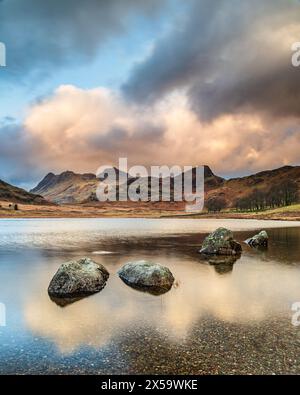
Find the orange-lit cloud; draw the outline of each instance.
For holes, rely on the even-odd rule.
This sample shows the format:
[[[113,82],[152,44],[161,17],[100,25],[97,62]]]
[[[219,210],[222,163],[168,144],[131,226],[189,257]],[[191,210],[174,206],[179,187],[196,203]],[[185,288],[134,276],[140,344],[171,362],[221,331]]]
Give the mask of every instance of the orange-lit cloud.
[[[249,172],[298,162],[300,158],[299,127],[296,120],[290,117],[274,121],[258,114],[241,114],[223,115],[208,123],[203,121],[189,108],[184,90],[178,91],[161,100],[151,107],[144,107],[126,103],[119,94],[103,88],[85,90],[72,86],[60,86],[52,96],[33,106],[29,111],[24,123],[25,131],[35,143],[35,154],[42,166],[52,171],[61,171],[67,169],[78,171],[96,171],[97,167],[105,163],[117,164],[119,156],[127,156],[131,164],[166,164],[193,165],[208,164],[217,172],[224,174],[240,172]]]

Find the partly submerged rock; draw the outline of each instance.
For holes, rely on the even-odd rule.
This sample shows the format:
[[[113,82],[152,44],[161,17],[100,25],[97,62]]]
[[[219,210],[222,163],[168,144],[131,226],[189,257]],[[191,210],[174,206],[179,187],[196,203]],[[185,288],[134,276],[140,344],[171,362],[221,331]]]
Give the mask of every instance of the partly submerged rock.
[[[87,295],[98,292],[104,287],[109,276],[108,272],[103,265],[99,264],[88,258],[83,258],[76,261],[72,261],[62,264],[52,279],[48,288],[48,292],[51,297],[62,298],[70,298]]]
[[[128,285],[139,290],[145,291],[157,295],[162,294],[170,290],[174,282],[174,278],[171,272],[168,268],[155,263],[148,261],[142,260],[140,261],[130,262],[124,265],[118,272],[119,277]]]
[[[233,239],[233,235],[231,231],[225,228],[218,228],[205,239],[199,252],[203,254],[212,255],[238,255],[242,253],[242,248],[240,244]]]
[[[245,241],[249,246],[254,247],[267,247],[268,245],[268,235],[266,231],[264,230],[250,238]]]

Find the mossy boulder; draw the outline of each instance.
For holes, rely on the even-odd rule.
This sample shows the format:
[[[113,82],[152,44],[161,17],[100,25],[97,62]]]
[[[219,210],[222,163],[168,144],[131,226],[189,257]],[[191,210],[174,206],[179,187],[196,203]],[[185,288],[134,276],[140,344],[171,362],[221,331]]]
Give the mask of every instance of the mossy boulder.
[[[104,266],[88,258],[81,258],[81,259],[64,263],[60,267],[52,279],[48,288],[48,292],[51,297],[62,298],[70,298],[92,294],[98,292],[104,287],[109,276],[108,272]]]
[[[219,228],[206,237],[199,252],[202,254],[211,255],[240,255],[242,251],[241,244],[234,240],[233,233],[229,230],[225,228]]]
[[[171,272],[168,268],[158,264],[148,261],[142,260],[140,261],[130,262],[124,265],[118,272],[119,277],[128,285],[134,288],[151,293],[156,294],[161,294],[166,292],[170,290],[174,282],[174,278]]]

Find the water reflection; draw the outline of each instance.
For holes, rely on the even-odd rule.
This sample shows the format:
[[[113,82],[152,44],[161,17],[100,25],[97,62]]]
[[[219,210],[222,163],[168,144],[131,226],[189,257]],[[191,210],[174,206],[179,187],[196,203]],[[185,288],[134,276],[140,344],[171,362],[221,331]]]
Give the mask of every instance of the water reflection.
[[[99,355],[94,353],[116,347],[111,354],[111,365],[104,364],[107,368],[106,372],[113,371],[114,361],[118,359],[127,366],[134,365],[136,360],[145,360],[145,366],[159,366],[159,362],[149,359],[149,346],[155,346],[157,359],[162,356],[158,349],[176,351],[178,364],[189,358],[178,349],[183,344],[191,344],[192,350],[200,358],[203,352],[200,345],[202,324],[208,333],[214,333],[217,327],[219,332],[213,336],[226,348],[230,342],[223,334],[222,329],[232,325],[234,331],[228,330],[227,334],[236,333],[237,328],[250,328],[255,325],[255,331],[249,330],[246,335],[255,354],[265,344],[264,333],[274,333],[274,339],[287,338],[292,351],[296,346],[298,338],[289,332],[286,338],[286,331],[293,331],[290,322],[291,304],[300,299],[300,228],[268,229],[270,240],[268,251],[260,251],[245,247],[241,258],[236,261],[226,260],[233,257],[202,259],[198,252],[205,233],[150,235],[130,236],[117,234],[104,238],[105,228],[99,234],[96,229],[92,241],[76,241],[73,248],[49,248],[48,240],[55,237],[35,225],[42,247],[34,248],[32,242],[36,238],[31,233],[23,235],[20,249],[1,242],[4,232],[0,231],[0,301],[7,305],[7,331],[2,333],[0,352],[0,365],[7,366],[7,351],[11,350],[14,366],[18,366],[19,357],[17,351],[23,348],[27,341],[35,344],[29,348],[34,351],[30,361],[38,362],[36,355],[47,355],[48,363],[57,366],[56,353],[50,348],[46,353],[45,344],[54,345],[63,359],[82,352],[88,362],[83,362],[87,372],[92,362],[99,361]],[[105,266],[111,274],[105,288],[99,293],[61,307],[49,299],[47,291],[49,283],[60,264],[84,256],[90,257]],[[168,267],[175,277],[175,284],[168,293],[158,296],[136,291],[126,285],[119,279],[117,272],[126,262],[139,259],[152,260]],[[237,240],[242,241],[253,234],[252,230],[234,234]],[[264,326],[268,319],[274,320],[277,324],[266,330]],[[139,350],[138,358],[131,360],[132,350]],[[94,251],[109,251],[115,254],[93,254]],[[200,359],[194,362],[197,368],[202,363]],[[30,242],[27,247],[23,245],[25,239]],[[61,245],[65,240],[61,233]],[[276,346],[278,352],[284,351]],[[265,228],[262,223],[259,229]]]
[[[61,307],[65,307],[78,301],[88,296],[72,297],[65,298],[61,297],[56,297],[49,295],[49,298],[56,304]]]
[[[159,297],[141,293],[126,286],[118,277],[115,270],[106,287],[102,292],[67,306],[62,309],[50,302],[44,290],[51,273],[43,280],[40,276],[32,287],[38,290],[33,294],[42,294],[41,298],[27,297],[24,307],[24,313],[27,327],[34,333],[52,340],[63,353],[68,353],[85,344],[94,347],[104,346],[133,327],[145,322],[151,327],[167,333],[170,338],[174,337],[178,340],[186,338],[202,316],[209,315],[219,320],[246,323],[263,320],[271,314],[275,315],[284,309],[288,309],[291,302],[300,299],[300,272],[298,268],[292,268],[261,262],[252,257],[243,257],[236,263],[233,271],[231,265],[210,265],[185,259],[167,258],[160,255],[160,262],[169,266],[179,284],[168,293]],[[220,276],[220,272],[227,271],[227,276]],[[110,272],[117,268],[107,266]]]
[[[148,237],[158,236],[162,238],[167,235],[176,234],[180,236],[184,234],[199,233],[208,233],[220,227],[226,227],[234,231],[269,229],[284,227],[288,232],[291,227],[300,226],[300,222],[296,221],[292,222],[282,221],[239,220],[231,219],[220,220],[216,219],[205,219],[201,220],[187,219],[148,219],[144,220],[139,218],[117,218],[73,219],[0,219],[0,246],[13,250],[26,247],[43,248],[58,250],[74,249],[80,245],[86,247],[93,244],[99,240],[108,241],[121,237],[125,243],[126,237],[131,238]],[[111,250],[103,243],[102,247],[98,245],[95,251],[100,251],[116,252]],[[287,239],[292,235],[289,232]]]
[[[224,263],[220,263],[216,265],[214,263],[213,265],[216,272],[221,275],[226,274],[228,274],[232,272],[233,268],[233,263],[228,263],[222,264]]]
[[[129,282],[122,278],[120,278],[124,283],[125,284],[138,292],[147,293],[154,296],[159,296],[165,294],[170,291],[171,288],[167,289],[162,287],[153,287],[155,286],[148,287],[138,286]]]
[[[221,274],[219,275],[227,274],[231,273],[233,269],[234,265],[241,257],[241,255],[235,256],[215,256],[201,255],[201,256],[200,260],[208,263],[210,265],[215,269],[216,273]]]

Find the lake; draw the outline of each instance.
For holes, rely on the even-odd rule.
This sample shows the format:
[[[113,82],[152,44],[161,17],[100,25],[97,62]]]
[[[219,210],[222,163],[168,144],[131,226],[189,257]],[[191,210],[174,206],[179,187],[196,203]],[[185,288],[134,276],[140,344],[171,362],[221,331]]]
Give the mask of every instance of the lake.
[[[292,304],[300,300],[300,223],[275,221],[194,219],[100,219],[0,219],[0,301],[6,309],[6,326],[0,326],[0,373],[4,374],[138,374],[142,373],[179,374],[263,374],[300,373],[300,327],[292,325]],[[98,293],[63,307],[50,300],[46,290],[60,263],[81,257],[89,257],[103,264],[111,274],[104,290]],[[201,257],[197,252],[206,234],[220,226],[224,226],[234,231],[235,238],[241,242],[261,229],[267,229],[270,239],[269,249],[256,251],[243,244],[243,255],[233,264],[214,265]],[[172,272],[176,280],[172,289],[163,295],[157,296],[135,290],[123,283],[116,273],[124,263],[139,259],[147,259],[166,265]]]

